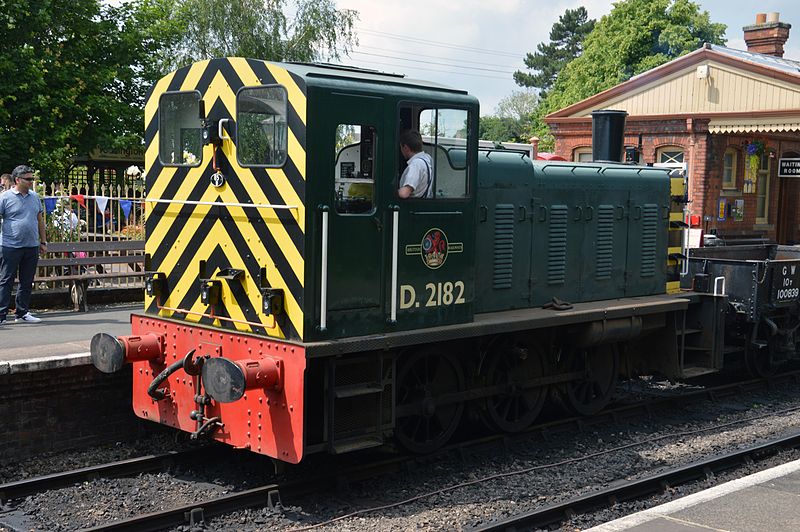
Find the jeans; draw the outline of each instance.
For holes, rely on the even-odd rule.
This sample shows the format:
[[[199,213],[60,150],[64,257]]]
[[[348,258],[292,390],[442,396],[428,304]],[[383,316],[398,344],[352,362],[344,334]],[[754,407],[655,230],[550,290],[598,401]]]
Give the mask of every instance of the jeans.
[[[38,247],[14,248],[2,246],[3,269],[0,273],[0,319],[5,319],[10,302],[12,288],[15,278],[19,273],[19,284],[16,296],[16,316],[21,317],[28,313],[32,287],[38,261]]]

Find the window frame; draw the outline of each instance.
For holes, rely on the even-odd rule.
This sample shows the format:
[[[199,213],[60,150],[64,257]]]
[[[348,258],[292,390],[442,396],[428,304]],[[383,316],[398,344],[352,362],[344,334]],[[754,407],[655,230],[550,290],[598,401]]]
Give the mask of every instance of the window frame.
[[[345,125],[350,126],[358,125],[361,129],[359,142],[343,146],[342,148],[335,152],[334,159],[334,165],[338,167],[337,162],[342,152],[349,147],[359,145],[359,155],[364,144],[364,140],[363,131],[365,127],[374,130],[372,143],[373,147],[372,160],[372,176],[371,181],[372,189],[371,206],[370,210],[362,212],[355,212],[339,211],[338,204],[336,182],[334,178],[334,207],[333,211],[339,216],[373,216],[377,212],[378,204],[376,199],[378,192],[377,186],[378,182],[377,180],[379,164],[377,164],[380,139],[379,126],[370,124],[350,124],[338,123],[334,129],[334,135],[339,126]],[[337,170],[334,167],[334,176]],[[340,174],[339,181],[343,179]]]
[[[288,90],[284,85],[277,83],[269,84],[242,86],[236,91],[235,98],[236,140],[235,138],[236,152],[236,162],[242,168],[283,168],[290,159],[288,142],[290,129],[289,124],[289,113],[290,105],[288,99]],[[239,123],[239,97],[242,92],[250,90],[264,89],[265,88],[279,88],[283,91],[286,114],[286,155],[281,164],[257,164],[243,163],[240,158],[239,153],[240,130]]]
[[[723,190],[737,190],[737,175],[739,151],[735,147],[729,146],[726,149],[723,155],[723,168],[721,185]],[[726,182],[725,174],[727,167],[725,162],[725,158],[728,154],[732,154],[732,163],[730,167],[730,180]]]
[[[573,149],[572,156],[572,162],[579,163],[587,163],[592,162],[593,158],[593,148],[590,146],[581,146]],[[581,161],[579,156],[589,154],[589,160]]]
[[[656,148],[656,163],[663,164],[684,164],[686,161],[686,151],[684,147],[677,145],[667,145]],[[674,157],[670,157],[670,160],[666,161],[661,160],[663,154],[670,151],[680,151],[682,160],[677,162]]]
[[[442,110],[463,111],[467,114],[467,135],[465,139],[465,163],[463,168],[452,164],[449,152],[445,151],[450,166],[455,170],[464,172],[465,195],[460,196],[442,197],[437,195],[436,185],[438,176],[438,170],[434,159],[432,167],[434,174],[432,180],[434,186],[433,197],[429,198],[410,198],[406,200],[458,202],[471,200],[474,195],[471,179],[475,172],[472,162],[477,153],[471,155],[471,149],[477,152],[477,148],[472,148],[470,141],[477,133],[476,113],[472,107],[446,102],[434,103],[430,101],[420,101],[404,100],[397,103],[396,115],[395,142],[399,140],[402,108],[411,108],[412,114],[416,113],[417,125],[418,129],[420,116],[425,111],[434,110],[438,111]],[[399,168],[402,157],[397,143],[395,168]],[[395,192],[399,187],[402,172],[398,172],[394,179],[394,186]]]
[[[161,147],[162,137],[162,112],[163,108],[162,104],[163,100],[166,96],[171,96],[185,94],[193,94],[197,95],[197,120],[200,121],[200,113],[202,98],[200,91],[196,90],[166,91],[159,96],[158,113],[158,131],[159,135],[158,146],[158,159],[160,164],[165,167],[188,168],[193,168],[201,166],[203,162],[204,145],[201,144],[201,147],[196,164],[191,164],[168,162],[162,159],[162,151]],[[201,138],[202,140],[202,131]]]
[[[772,160],[767,153],[762,154],[759,164],[758,177],[755,190],[756,202],[756,216],[755,218],[756,224],[769,224],[770,181],[770,177],[772,165],[771,162]],[[758,183],[763,181],[764,183],[764,191],[763,216],[759,216],[758,207],[758,201],[761,196],[758,190]],[[762,165],[766,159],[767,164],[765,169]]]

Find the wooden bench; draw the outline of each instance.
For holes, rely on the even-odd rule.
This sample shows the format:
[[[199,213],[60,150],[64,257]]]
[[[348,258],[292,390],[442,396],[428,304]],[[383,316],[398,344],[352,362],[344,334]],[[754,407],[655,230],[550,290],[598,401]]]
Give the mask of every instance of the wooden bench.
[[[143,278],[145,273],[144,264],[144,240],[109,240],[107,241],[73,242],[56,242],[48,244],[47,255],[38,261],[37,274],[34,279],[34,286],[43,283],[68,284],[71,299],[75,310],[87,310],[86,295],[90,281],[105,279]],[[127,265],[127,271],[111,271],[114,265]]]

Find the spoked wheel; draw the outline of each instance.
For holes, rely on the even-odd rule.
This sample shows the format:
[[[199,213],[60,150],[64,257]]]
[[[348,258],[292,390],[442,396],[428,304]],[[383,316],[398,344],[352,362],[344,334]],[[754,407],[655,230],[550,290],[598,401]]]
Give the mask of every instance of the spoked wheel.
[[[401,362],[397,382],[397,417],[396,436],[402,446],[415,453],[429,453],[444,445],[450,438],[458,426],[464,409],[464,403],[460,400],[447,401],[447,395],[464,391],[464,377],[460,366],[455,358],[447,354],[431,350],[417,352]]]
[[[539,415],[543,407],[548,391],[548,386],[532,386],[526,383],[544,376],[544,364],[542,355],[538,349],[515,347],[495,352],[489,362],[486,373],[488,386],[504,386],[504,391],[486,399],[486,417],[494,429],[507,432],[518,432],[529,426]]]
[[[584,372],[584,377],[567,383],[564,387],[561,394],[562,400],[567,408],[575,414],[583,416],[591,416],[603,409],[610,401],[617,381],[618,369],[618,355],[614,345],[604,345],[587,348],[575,349],[567,357],[567,367],[572,371]]]

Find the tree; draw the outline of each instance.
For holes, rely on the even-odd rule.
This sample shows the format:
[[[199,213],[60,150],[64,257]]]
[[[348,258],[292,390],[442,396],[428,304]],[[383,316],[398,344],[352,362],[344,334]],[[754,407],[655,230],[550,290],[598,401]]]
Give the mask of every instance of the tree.
[[[532,130],[532,118],[538,103],[538,95],[532,91],[513,91],[512,94],[500,100],[495,110],[495,115],[481,117],[479,128],[480,138],[500,142],[527,142]]]
[[[705,42],[724,45],[725,24],[711,22],[707,11],[700,11],[699,5],[689,0],[624,0],[614,4],[612,12],[603,17],[585,41],[583,53],[564,67],[552,88],[541,102],[536,114],[534,130],[542,140],[544,148],[552,147],[552,136],[543,120],[544,116],[616,85],[632,77],[697,49]]]
[[[594,28],[595,20],[588,18],[588,14],[585,8],[582,6],[575,9],[568,9],[551,28],[550,35],[550,44],[538,43],[536,53],[528,53],[523,60],[527,68],[536,72],[534,74],[516,70],[514,74],[514,81],[521,86],[540,89],[543,96],[551,88],[559,73],[565,65],[581,54],[583,42],[586,37]]]
[[[117,70],[113,55],[116,31],[112,22],[104,18],[97,0],[5,0],[0,15],[0,28],[3,34],[3,46],[0,52],[0,168],[6,172],[18,164],[29,163],[40,169],[45,177],[59,173],[67,166],[70,157],[79,152],[86,153],[98,146],[100,139],[109,137],[115,125],[113,112],[119,104],[112,90],[116,80]]]
[[[295,0],[289,8],[286,0],[177,0],[178,7],[176,17],[185,24],[185,33],[175,56],[178,64],[187,64],[196,60],[225,56],[242,56],[277,61],[310,61],[336,59],[349,52],[357,42],[354,27],[358,12],[351,10],[337,10],[333,0]],[[294,12],[292,17],[286,16],[289,11]]]
[[[0,53],[0,170],[6,171],[23,162],[33,164],[45,178],[61,175],[75,155],[88,153],[96,148],[117,148],[142,146],[144,98],[154,82],[168,72],[195,60],[234,54],[264,59],[307,61],[338,57],[352,48],[356,41],[353,25],[358,15],[354,11],[336,10],[333,0],[129,0],[125,1],[93,0],[3,0],[0,21],[5,43]]]

